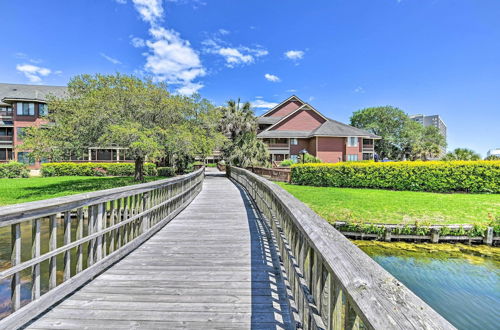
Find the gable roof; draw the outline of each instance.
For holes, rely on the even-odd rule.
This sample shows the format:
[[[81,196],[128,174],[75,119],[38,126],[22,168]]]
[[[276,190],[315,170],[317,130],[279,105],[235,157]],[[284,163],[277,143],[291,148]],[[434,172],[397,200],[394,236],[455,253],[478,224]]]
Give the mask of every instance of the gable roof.
[[[326,121],[328,121],[328,119],[308,103],[306,103],[301,106],[287,115],[283,117],[279,117],[280,119],[270,126],[266,128],[266,129],[262,132],[271,130],[274,127],[288,118],[292,116],[299,111],[304,110],[312,111],[316,113]]]
[[[337,136],[341,137],[352,136],[366,137],[370,138],[379,139],[380,137],[368,131],[348,125],[332,119],[328,118],[328,120],[315,130],[311,132],[311,136]]]
[[[265,113],[260,116],[260,117],[264,117],[270,113],[274,111],[285,104],[287,102],[294,100],[299,102],[303,105],[307,103],[303,101],[295,95],[293,95],[291,96],[274,107],[269,110]]]
[[[276,123],[284,117],[262,117],[258,116],[257,119],[258,124],[271,124],[271,125]]]
[[[36,101],[43,102],[47,101],[47,95],[53,95],[57,97],[64,97],[67,92],[67,87],[63,86],[32,85],[22,84],[16,84],[0,83],[0,100],[4,102],[8,100],[11,101],[19,100],[30,101]]]

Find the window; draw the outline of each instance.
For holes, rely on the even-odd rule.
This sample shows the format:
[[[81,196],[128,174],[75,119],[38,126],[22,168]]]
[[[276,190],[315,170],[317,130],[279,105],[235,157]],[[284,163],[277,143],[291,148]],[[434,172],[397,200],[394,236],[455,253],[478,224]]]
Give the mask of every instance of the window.
[[[296,138],[291,138],[290,140],[290,144],[293,145],[298,145],[298,139]]]
[[[0,161],[3,161],[12,160],[12,150],[10,149],[0,149]]]
[[[347,157],[347,161],[358,161],[358,155],[356,154],[348,154]]]
[[[29,153],[27,152],[18,152],[18,161],[25,164],[34,165],[34,160],[31,160],[29,157]]]
[[[291,155],[290,159],[295,163],[299,162],[298,161],[298,157],[299,159],[298,155]]]
[[[351,147],[357,147],[358,145],[358,138],[356,137],[348,137],[348,146]]]
[[[12,108],[8,107],[0,107],[0,116],[11,116],[12,114]]]
[[[25,131],[25,127],[18,127],[17,130],[17,140],[23,140],[24,137],[26,132]]]
[[[47,104],[44,104],[40,103],[39,106],[39,116],[46,116],[48,115]]]
[[[17,109],[16,112],[18,116],[34,116],[34,103],[32,103],[18,102],[16,108]]]

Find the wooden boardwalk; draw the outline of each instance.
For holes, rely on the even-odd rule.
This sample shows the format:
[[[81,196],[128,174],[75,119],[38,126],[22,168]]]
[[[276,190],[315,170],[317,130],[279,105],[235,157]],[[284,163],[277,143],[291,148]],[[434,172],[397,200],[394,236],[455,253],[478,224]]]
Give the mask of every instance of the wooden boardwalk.
[[[29,329],[110,329],[114,328],[209,329],[292,329],[286,290],[283,283],[275,250],[268,238],[267,231],[256,214],[248,197],[226,177],[208,174],[203,184],[203,190],[188,207],[171,222],[144,244],[29,325]]]

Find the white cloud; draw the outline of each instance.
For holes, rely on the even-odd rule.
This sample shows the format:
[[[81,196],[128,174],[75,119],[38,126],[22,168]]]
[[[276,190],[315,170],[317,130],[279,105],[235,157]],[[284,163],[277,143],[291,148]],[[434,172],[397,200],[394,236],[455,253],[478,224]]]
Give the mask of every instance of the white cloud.
[[[365,91],[363,87],[359,86],[353,90],[355,91],[353,92],[358,93],[365,93]]]
[[[226,35],[230,34],[230,31],[221,28],[221,29],[218,30],[219,34],[224,35]]]
[[[145,70],[153,74],[157,80],[166,82],[172,84],[178,84],[184,87],[183,91],[194,89],[194,85],[197,90],[204,86],[200,83],[194,83],[193,80],[206,74],[206,72],[197,53],[191,47],[189,42],[180,38],[180,35],[175,31],[166,29],[162,27],[153,27],[149,30],[153,40],[147,40],[146,44],[150,51],[146,55],[146,59]]]
[[[137,37],[132,37],[131,35],[131,41],[130,41],[133,47],[137,48],[141,48],[145,46],[146,44],[144,39]]]
[[[210,38],[203,41],[202,44],[205,46],[204,51],[206,53],[218,55],[222,56],[226,63],[226,67],[233,68],[239,65],[247,65],[255,62],[256,58],[268,55],[270,53],[265,49],[260,46],[254,48],[243,46],[235,47],[224,41],[218,38]]]
[[[269,81],[274,82],[280,82],[281,80],[278,76],[271,74],[267,73],[263,76]]]
[[[136,9],[139,13],[142,19],[147,22],[151,24],[155,24],[163,18],[163,14],[164,12],[161,0],[132,0]]]
[[[251,104],[253,108],[262,109],[269,109],[274,107],[279,104],[278,103],[272,102],[268,102],[261,99],[256,99],[256,100],[251,102]]]
[[[30,82],[34,83],[38,83],[41,82],[42,78],[51,74],[51,70],[50,69],[37,66],[30,64],[17,64],[16,69],[22,73],[28,78]]]
[[[114,1],[120,4],[126,4],[127,2],[127,0],[116,0]]]
[[[102,57],[113,64],[117,65],[118,64],[122,64],[120,63],[122,62],[117,59],[109,56],[103,53],[100,53],[101,58]]]
[[[305,51],[295,50],[288,50],[290,51],[286,51],[284,54],[288,59],[295,60],[299,60],[303,58],[305,53],[303,52]]]
[[[163,0],[132,0],[136,9],[139,13],[142,19],[150,25],[149,32],[150,38],[146,40],[132,36],[131,43],[135,48],[147,47],[147,52],[143,53],[146,59],[144,67],[145,72],[153,75],[156,81],[163,81],[173,85],[178,85],[177,92],[181,94],[191,94],[203,87],[203,84],[194,80],[205,75],[206,71],[202,64],[198,54],[191,46],[189,41],[182,39],[179,33],[174,30],[165,28],[159,25],[159,22],[163,20],[164,10],[162,4]]]
[[[290,89],[285,91],[288,93],[295,93],[298,91],[295,89]]]

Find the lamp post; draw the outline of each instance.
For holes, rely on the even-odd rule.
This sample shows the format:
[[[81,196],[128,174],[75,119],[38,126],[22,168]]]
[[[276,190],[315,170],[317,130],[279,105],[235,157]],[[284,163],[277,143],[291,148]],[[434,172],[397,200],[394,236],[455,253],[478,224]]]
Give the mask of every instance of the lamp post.
[[[302,163],[304,163],[305,154],[306,154],[309,152],[305,149],[303,149],[299,151],[299,154],[301,154]]]

